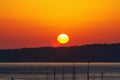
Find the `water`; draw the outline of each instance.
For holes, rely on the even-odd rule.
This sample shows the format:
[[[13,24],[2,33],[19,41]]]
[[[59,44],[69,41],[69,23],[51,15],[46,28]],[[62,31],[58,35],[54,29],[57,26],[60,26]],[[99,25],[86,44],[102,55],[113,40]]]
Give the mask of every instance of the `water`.
[[[90,63],[88,68],[88,63],[0,63],[0,80],[87,80],[89,75],[89,80],[120,80],[120,63]],[[89,67],[89,71],[88,69]]]

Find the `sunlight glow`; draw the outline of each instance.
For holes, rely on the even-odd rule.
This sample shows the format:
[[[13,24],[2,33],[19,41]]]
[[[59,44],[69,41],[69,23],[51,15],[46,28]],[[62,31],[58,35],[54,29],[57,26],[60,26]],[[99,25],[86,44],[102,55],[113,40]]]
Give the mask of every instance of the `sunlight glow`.
[[[61,34],[59,35],[58,35],[57,39],[60,44],[64,44],[68,43],[69,39],[69,36],[66,34]]]

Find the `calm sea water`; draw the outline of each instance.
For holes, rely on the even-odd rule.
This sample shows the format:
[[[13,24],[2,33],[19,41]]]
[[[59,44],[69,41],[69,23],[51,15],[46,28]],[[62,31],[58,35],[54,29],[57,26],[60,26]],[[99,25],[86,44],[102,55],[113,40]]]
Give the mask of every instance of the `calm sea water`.
[[[0,63],[0,80],[89,80],[87,79],[92,80],[120,80],[120,63],[89,63],[89,65],[88,67],[88,63]]]

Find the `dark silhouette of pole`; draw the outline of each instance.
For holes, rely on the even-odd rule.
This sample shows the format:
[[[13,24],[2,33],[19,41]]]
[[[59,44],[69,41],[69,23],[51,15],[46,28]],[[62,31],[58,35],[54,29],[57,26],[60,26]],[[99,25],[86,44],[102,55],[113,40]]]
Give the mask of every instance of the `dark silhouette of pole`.
[[[89,75],[89,67],[90,65],[88,61],[87,72],[87,80],[89,80],[90,76]]]
[[[46,74],[46,80],[48,80],[48,66],[47,68],[46,71],[47,69]]]
[[[53,70],[54,74],[54,80],[56,80],[56,73],[55,70],[56,70],[55,66]]]
[[[14,77],[12,77],[11,80],[14,80]]]
[[[101,76],[101,80],[103,80],[104,74],[102,71]]]
[[[62,80],[64,80],[64,66],[62,69]]]
[[[73,80],[75,80],[76,77],[75,72],[75,61],[73,61],[73,69],[72,67],[73,71]]]

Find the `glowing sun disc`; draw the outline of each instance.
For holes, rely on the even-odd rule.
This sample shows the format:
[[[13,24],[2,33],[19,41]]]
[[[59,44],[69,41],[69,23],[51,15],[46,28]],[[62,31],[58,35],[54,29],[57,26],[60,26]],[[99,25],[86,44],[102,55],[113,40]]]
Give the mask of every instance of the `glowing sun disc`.
[[[57,38],[57,41],[61,44],[65,44],[69,42],[69,36],[66,34],[59,34]]]

